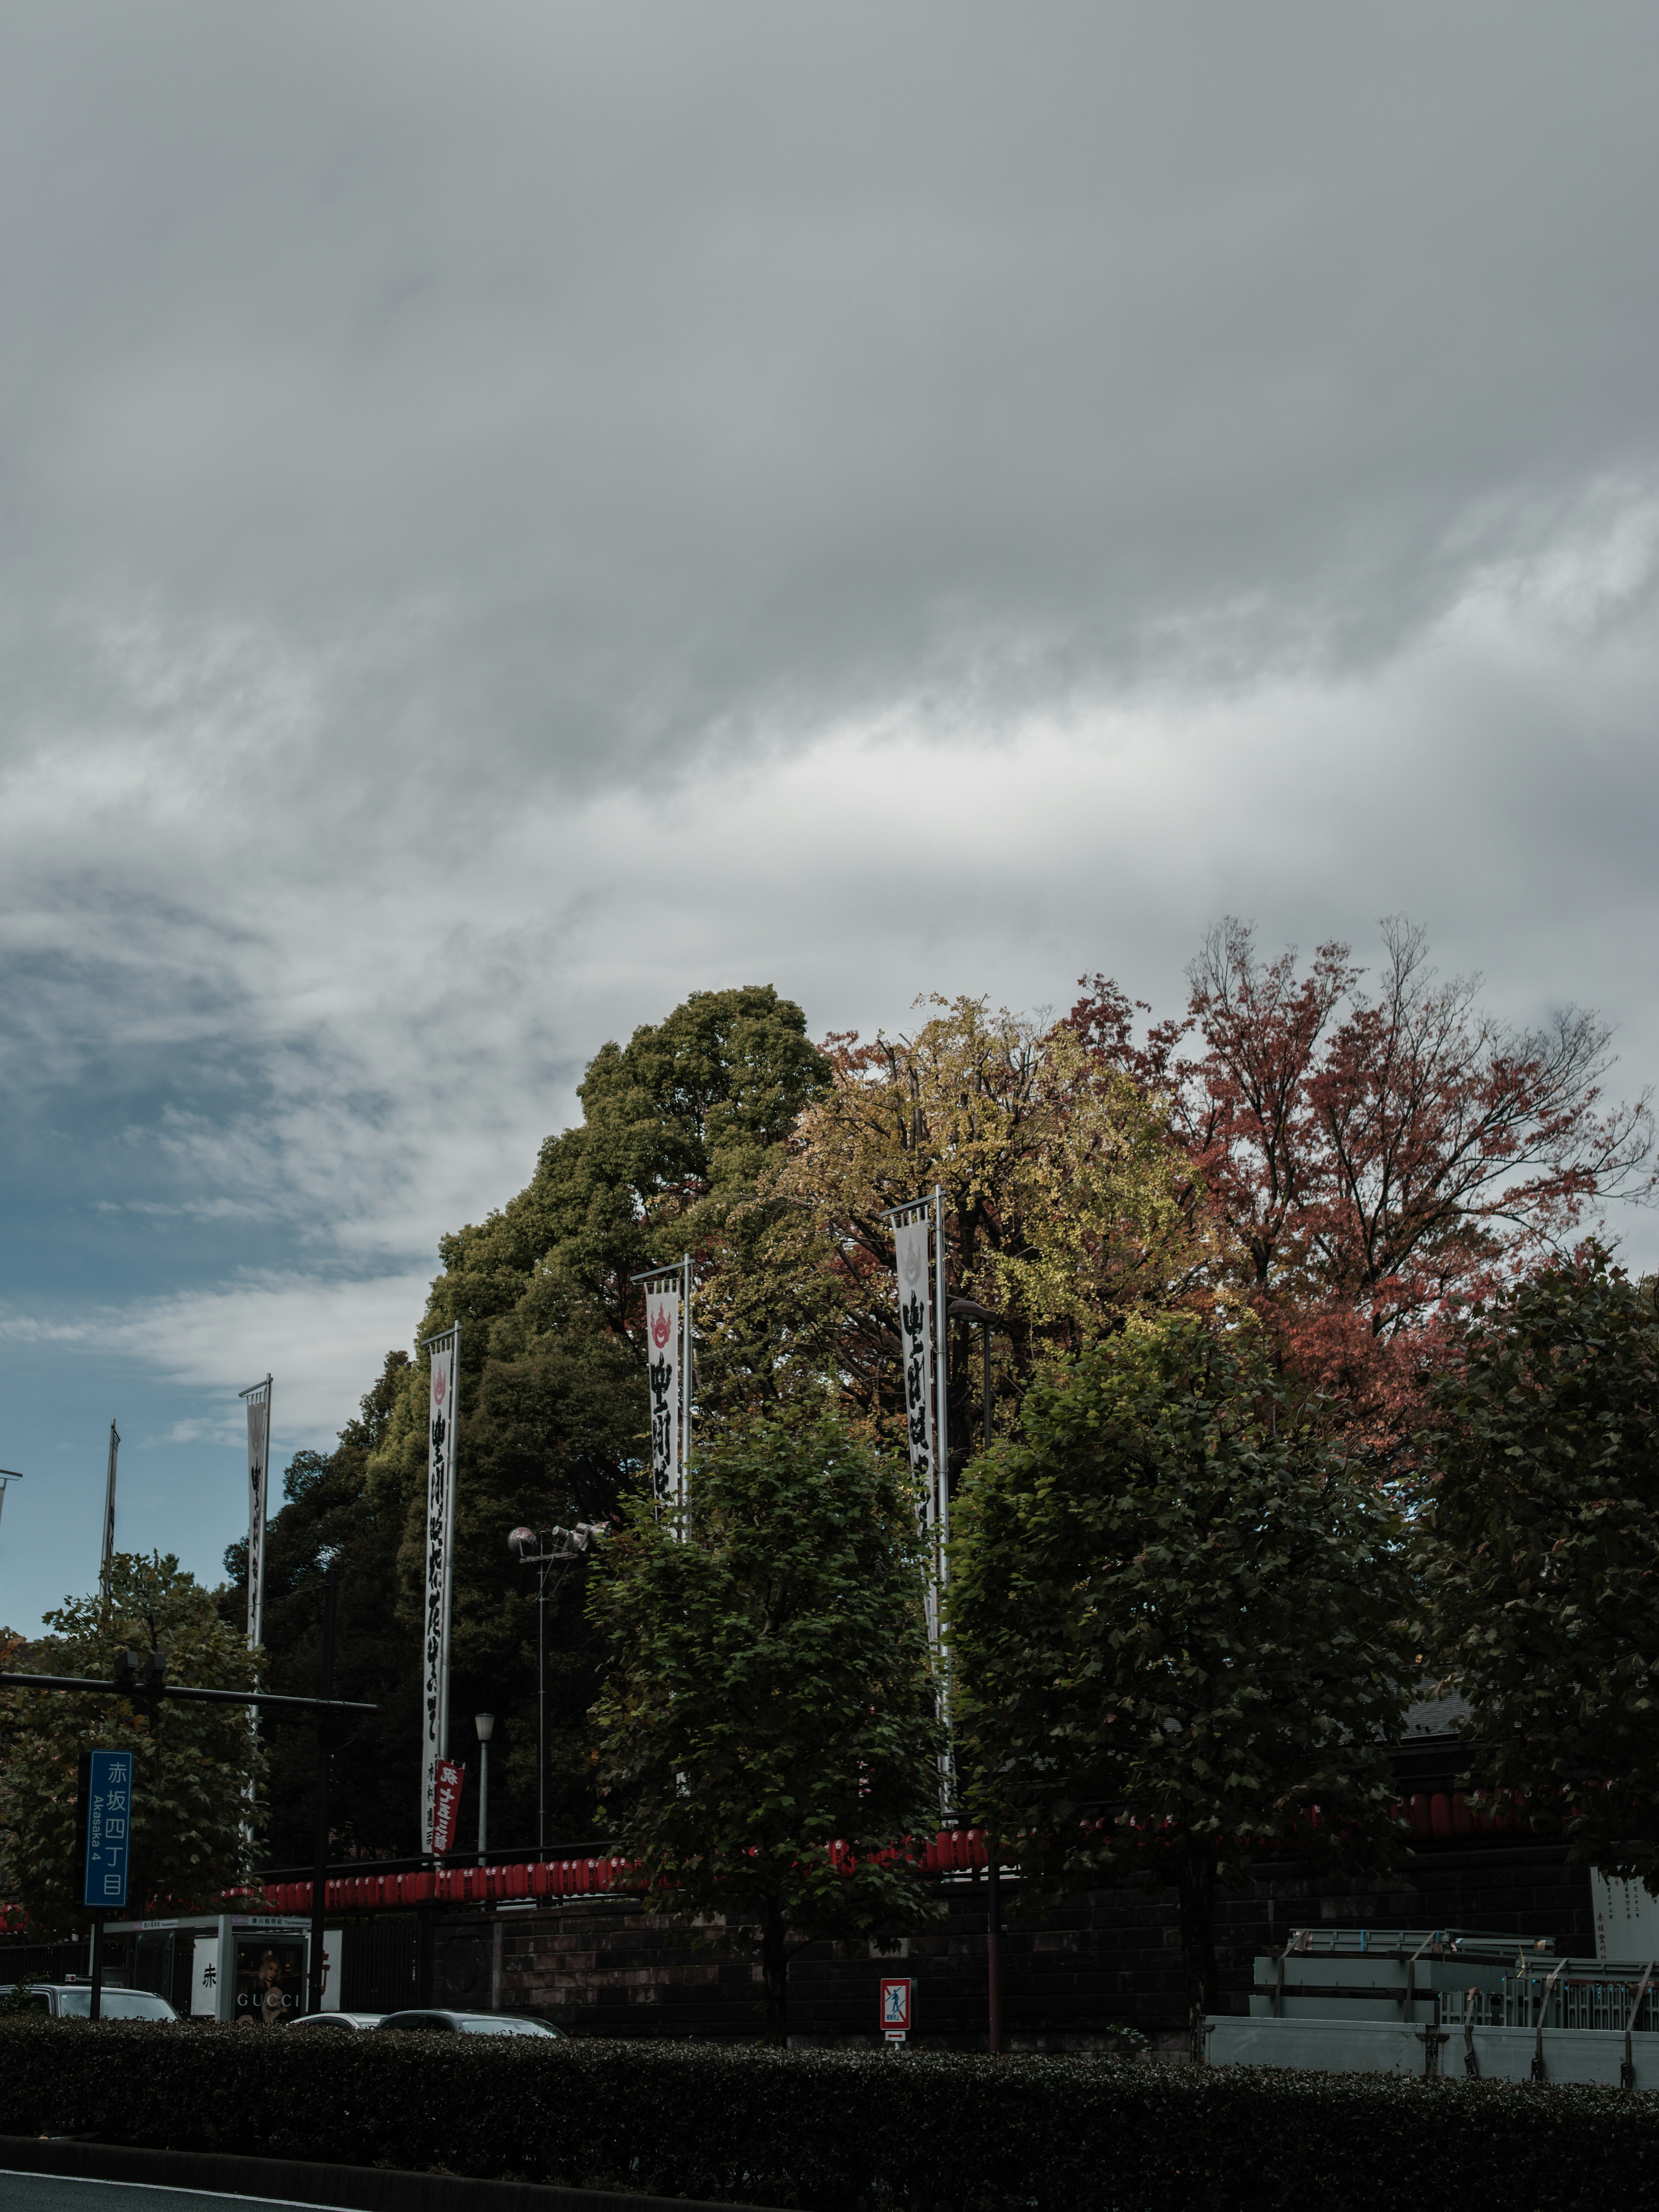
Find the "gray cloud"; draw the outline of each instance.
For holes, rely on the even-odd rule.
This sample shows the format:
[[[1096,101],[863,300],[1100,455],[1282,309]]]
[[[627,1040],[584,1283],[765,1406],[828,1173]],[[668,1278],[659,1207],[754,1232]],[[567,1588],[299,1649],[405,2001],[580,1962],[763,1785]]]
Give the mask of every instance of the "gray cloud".
[[[1167,1009],[1204,926],[1223,909],[1255,914],[1269,942],[1346,935],[1368,954],[1379,914],[1409,909],[1515,1019],[1589,999],[1617,1019],[1630,1090],[1659,1062],[1652,963],[1659,498],[1651,9],[1133,6],[422,5],[68,4],[0,22],[0,1083],[8,1111],[9,1398],[49,1351],[159,1376],[155,1434],[220,1437],[215,1400],[280,1352],[311,1379],[281,1401],[307,1440],[336,1426],[415,1312],[436,1236],[517,1188],[593,1048],[702,985],[774,979],[823,1028],[896,1022],[930,988],[1064,1005],[1082,968],[1104,967]]]
[[[356,740],[394,757],[411,742],[550,757],[586,779],[720,736],[774,741],[915,684],[1029,699],[1168,646],[1166,625],[1225,610],[1230,651],[1388,652],[1473,561],[1551,526],[1588,477],[1652,466],[1655,313],[1648,219],[1659,161],[1644,103],[1659,35],[1645,10],[1595,6],[1558,20],[1484,5],[1359,15],[1315,7],[779,9],[757,5],[217,9],[204,3],[143,10],[93,4],[12,21],[0,119],[9,232],[10,572],[23,596],[155,594],[170,614],[277,623],[307,646],[386,641],[357,702]]]

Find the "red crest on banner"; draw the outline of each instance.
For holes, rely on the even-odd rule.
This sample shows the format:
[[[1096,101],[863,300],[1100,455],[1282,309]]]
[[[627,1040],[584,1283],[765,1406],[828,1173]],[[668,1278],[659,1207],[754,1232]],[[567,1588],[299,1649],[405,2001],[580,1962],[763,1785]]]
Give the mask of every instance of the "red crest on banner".
[[[665,1308],[659,1308],[652,1323],[651,1333],[653,1341],[659,1351],[665,1347],[670,1339],[672,1327]]]

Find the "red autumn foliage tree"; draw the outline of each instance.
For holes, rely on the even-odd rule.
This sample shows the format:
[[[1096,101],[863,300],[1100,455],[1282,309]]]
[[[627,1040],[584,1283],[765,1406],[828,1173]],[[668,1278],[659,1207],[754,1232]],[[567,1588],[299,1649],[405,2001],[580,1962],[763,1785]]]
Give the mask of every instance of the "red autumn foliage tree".
[[[1323,944],[1303,971],[1292,950],[1269,962],[1257,953],[1251,927],[1231,918],[1214,927],[1188,971],[1188,1013],[1134,1035],[1139,1005],[1103,975],[1090,979],[1068,1021],[1094,1054],[1134,1075],[1165,1099],[1172,1130],[1230,1234],[1244,1293],[1276,1330],[1287,1369],[1346,1401],[1374,1449],[1401,1437],[1421,1414],[1423,1386],[1449,1354],[1445,1323],[1455,1301],[1480,1297],[1559,1249],[1604,1200],[1652,1194],[1653,1122],[1645,1091],[1632,1104],[1603,1104],[1611,1030],[1595,1012],[1569,1006],[1539,1030],[1516,1031],[1478,1008],[1479,977],[1441,979],[1428,963],[1423,932],[1399,920],[1382,924],[1385,957],[1371,990],[1342,943]]]

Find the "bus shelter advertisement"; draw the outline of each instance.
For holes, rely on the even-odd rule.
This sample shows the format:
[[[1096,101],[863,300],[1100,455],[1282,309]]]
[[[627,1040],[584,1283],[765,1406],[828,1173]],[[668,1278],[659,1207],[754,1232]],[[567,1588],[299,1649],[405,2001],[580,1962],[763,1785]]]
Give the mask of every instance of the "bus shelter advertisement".
[[[238,1937],[234,1945],[235,2020],[256,2026],[274,2027],[298,2014],[305,2007],[304,1938],[272,1938],[261,1936],[249,1938]]]

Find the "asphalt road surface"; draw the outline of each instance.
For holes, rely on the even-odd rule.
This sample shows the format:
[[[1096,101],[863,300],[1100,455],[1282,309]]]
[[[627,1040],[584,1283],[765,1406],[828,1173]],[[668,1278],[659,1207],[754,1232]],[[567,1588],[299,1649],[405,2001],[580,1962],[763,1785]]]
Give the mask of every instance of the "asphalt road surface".
[[[265,2212],[279,2212],[282,2201],[130,2183],[0,2171],[0,2212],[210,2212],[214,2207],[238,2208],[240,2212],[259,2206]],[[317,2212],[317,2208],[307,2206],[300,2212]]]

